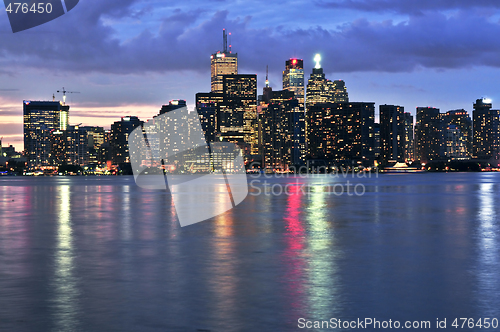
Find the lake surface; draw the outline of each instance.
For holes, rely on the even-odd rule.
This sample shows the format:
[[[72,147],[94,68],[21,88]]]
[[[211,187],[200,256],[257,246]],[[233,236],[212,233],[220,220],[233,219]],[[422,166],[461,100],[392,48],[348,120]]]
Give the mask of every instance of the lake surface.
[[[180,228],[169,192],[142,189],[135,185],[133,177],[0,177],[0,331],[304,331],[298,327],[298,319],[316,320],[372,318],[382,321],[432,321],[447,319],[447,329],[458,331],[450,326],[454,318],[500,318],[500,175],[492,173],[427,173],[423,174],[384,175],[368,178],[348,178],[360,195],[336,194],[346,179],[322,175],[312,178],[257,179],[252,185],[249,196],[234,209],[207,221]],[[264,180],[271,184],[274,193],[264,194]],[[277,195],[288,184],[288,194]]]

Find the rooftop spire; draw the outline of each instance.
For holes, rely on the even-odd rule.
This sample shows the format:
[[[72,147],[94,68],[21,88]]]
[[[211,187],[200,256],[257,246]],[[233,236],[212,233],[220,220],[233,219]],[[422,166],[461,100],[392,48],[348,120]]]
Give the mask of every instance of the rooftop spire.
[[[268,65],[266,65],[266,82],[265,80],[266,87],[269,87],[268,72]]]

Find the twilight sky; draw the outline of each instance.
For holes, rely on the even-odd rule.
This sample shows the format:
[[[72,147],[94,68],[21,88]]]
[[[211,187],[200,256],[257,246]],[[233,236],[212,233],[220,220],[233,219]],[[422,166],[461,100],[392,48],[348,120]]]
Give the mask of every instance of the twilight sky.
[[[492,98],[494,108],[500,108],[500,91],[498,85],[500,74],[500,0],[421,0],[417,1],[383,0],[245,1],[238,0],[172,1],[147,0],[82,0],[71,12],[51,22],[16,34],[12,33],[4,6],[0,17],[0,137],[4,136],[3,145],[11,144],[22,150],[22,100],[52,100],[52,94],[63,88],[82,93],[69,95],[70,124],[100,125],[106,128],[125,115],[136,115],[145,120],[156,114],[162,105],[173,99],[186,99],[192,110],[195,92],[208,92],[210,88],[210,54],[222,49],[222,29],[226,28],[232,35],[232,49],[239,54],[239,73],[257,73],[260,93],[265,80],[265,67],[269,65],[271,87],[281,90],[281,74],[286,60],[293,56],[304,59],[306,81],[314,65],[314,53],[321,53],[327,79],[345,79],[351,101],[370,101],[379,104],[398,104],[414,114],[416,106],[433,106],[445,110],[464,108],[471,113],[474,100],[483,97]]]

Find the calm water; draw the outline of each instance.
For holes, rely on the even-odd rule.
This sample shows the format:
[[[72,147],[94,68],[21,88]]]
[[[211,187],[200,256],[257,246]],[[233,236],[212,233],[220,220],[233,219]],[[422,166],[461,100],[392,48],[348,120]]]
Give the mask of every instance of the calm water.
[[[329,178],[268,180],[271,184],[306,183],[311,193],[297,191],[292,195],[256,195],[257,188],[236,208],[216,218],[184,228],[179,227],[169,193],[143,190],[135,185],[132,177],[0,178],[0,331],[297,331],[299,318],[314,320],[372,318],[380,320],[435,320],[454,317],[500,318],[500,206],[497,202],[500,191],[500,174],[499,173],[385,175],[369,179],[350,179],[355,184],[364,184],[366,192],[363,196],[333,195],[320,185],[346,181]]]

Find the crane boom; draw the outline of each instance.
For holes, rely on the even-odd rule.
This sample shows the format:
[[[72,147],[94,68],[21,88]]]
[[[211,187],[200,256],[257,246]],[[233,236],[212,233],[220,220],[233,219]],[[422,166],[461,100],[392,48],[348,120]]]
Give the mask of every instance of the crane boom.
[[[63,103],[65,106],[66,102],[66,93],[81,93],[77,91],[69,91],[65,90],[64,86],[62,89],[63,90],[57,90],[57,93],[63,93]]]

